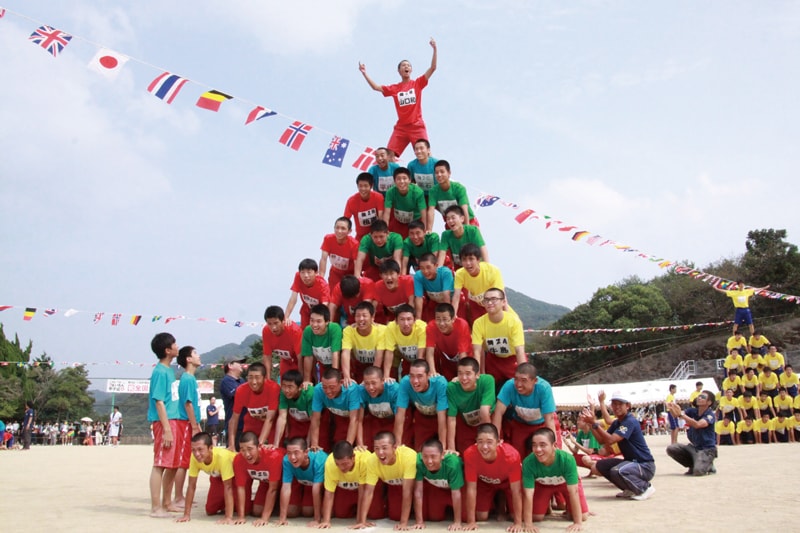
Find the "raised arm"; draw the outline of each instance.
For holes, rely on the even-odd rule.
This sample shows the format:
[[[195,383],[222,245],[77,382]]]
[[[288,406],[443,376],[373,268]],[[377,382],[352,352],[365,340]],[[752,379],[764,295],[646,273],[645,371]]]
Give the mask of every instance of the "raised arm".
[[[359,62],[359,71],[360,71],[370,87],[374,90],[383,93],[381,86],[376,83],[370,78],[366,72],[366,68],[363,63]],[[435,62],[435,47],[434,49],[434,64]]]
[[[437,46],[435,41],[432,36],[429,43],[433,50],[431,62],[430,66],[426,72],[425,72],[424,76],[429,80],[432,75],[437,67]]]

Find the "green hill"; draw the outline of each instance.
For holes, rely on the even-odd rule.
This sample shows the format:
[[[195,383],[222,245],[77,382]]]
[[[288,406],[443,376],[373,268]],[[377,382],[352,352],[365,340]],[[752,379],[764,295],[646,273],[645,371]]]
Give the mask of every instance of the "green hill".
[[[537,300],[510,288],[506,287],[505,291],[507,295],[508,302],[517,313],[526,329],[535,329],[547,326],[571,311],[570,309],[564,306],[552,304]]]
[[[201,355],[202,362],[208,364],[218,363],[224,357],[230,355],[241,355],[243,358],[251,356],[251,346],[257,341],[261,340],[261,336],[256,334],[250,334],[240,344],[230,343],[215,348]]]

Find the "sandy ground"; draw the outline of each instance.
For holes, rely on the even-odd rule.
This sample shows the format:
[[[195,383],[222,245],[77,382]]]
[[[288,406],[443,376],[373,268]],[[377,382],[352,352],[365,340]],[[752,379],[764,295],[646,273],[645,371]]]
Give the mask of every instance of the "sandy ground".
[[[0,517],[6,530],[107,532],[148,531],[213,531],[233,527],[243,530],[252,528],[252,520],[241,526],[220,526],[196,507],[190,524],[179,524],[170,520],[148,518],[149,498],[148,483],[152,454],[150,446],[92,447],[36,447],[29,451],[0,451],[4,490],[0,502]],[[647,438],[657,462],[657,473],[653,483],[657,490],[650,500],[642,502],[617,500],[614,496],[618,490],[603,479],[583,480],[590,511],[595,513],[584,526],[585,531],[602,532],[646,531],[650,533],[712,531],[718,527],[714,509],[720,509],[721,495],[746,491],[739,505],[724,506],[724,521],[733,527],[737,524],[757,523],[760,529],[785,528],[797,520],[792,495],[800,494],[800,443],[723,447],[717,465],[718,474],[700,478],[684,476],[684,469],[665,455],[668,436],[655,436]],[[539,525],[540,531],[563,531],[569,523],[554,517]],[[479,523],[479,531],[504,531],[508,523]],[[306,520],[294,520],[284,531],[305,531]],[[208,481],[201,473],[198,496],[204,500]],[[446,524],[427,523],[427,530],[446,531]],[[375,529],[392,529],[393,523],[381,520]],[[337,521],[332,529],[343,531],[348,523]]]

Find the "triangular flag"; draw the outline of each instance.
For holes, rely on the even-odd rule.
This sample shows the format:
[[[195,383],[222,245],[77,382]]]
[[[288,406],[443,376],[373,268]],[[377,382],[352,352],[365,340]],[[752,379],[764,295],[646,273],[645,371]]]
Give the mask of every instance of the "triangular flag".
[[[257,120],[270,116],[276,115],[276,112],[261,106],[257,106],[249,113],[245,123],[247,125]]]

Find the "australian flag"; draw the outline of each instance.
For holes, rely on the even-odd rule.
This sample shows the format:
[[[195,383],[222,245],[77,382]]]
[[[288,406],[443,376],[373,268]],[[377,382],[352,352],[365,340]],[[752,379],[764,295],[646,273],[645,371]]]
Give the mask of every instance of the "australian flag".
[[[62,31],[46,25],[38,27],[30,36],[29,40],[40,46],[48,52],[54,57],[57,57],[60,52],[69,44],[72,36]]]
[[[341,168],[345,154],[349,146],[349,140],[335,135],[332,139],[323,159],[322,163],[340,168]]]
[[[487,207],[491,206],[501,198],[491,195],[482,195],[476,200],[476,204],[480,207]]]

